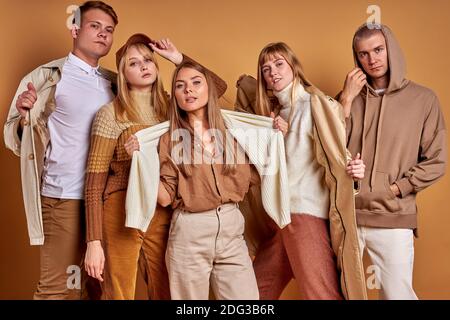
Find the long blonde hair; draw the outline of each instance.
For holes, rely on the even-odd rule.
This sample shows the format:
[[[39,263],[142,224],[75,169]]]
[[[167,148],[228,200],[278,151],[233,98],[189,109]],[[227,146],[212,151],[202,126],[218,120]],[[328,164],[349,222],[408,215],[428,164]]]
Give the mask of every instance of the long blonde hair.
[[[150,59],[155,65],[158,72],[156,79],[152,86],[151,93],[151,103],[160,122],[167,120],[168,114],[168,98],[161,79],[159,76],[159,67],[156,59],[153,53],[146,45],[139,43],[130,46],[122,57],[119,64],[117,80],[118,88],[118,92],[117,96],[114,100],[114,104],[116,119],[121,122],[130,121],[137,123],[143,123],[143,120],[140,114],[134,106],[134,102],[130,93],[130,89],[125,76],[125,67],[129,57],[128,53],[130,48],[134,47],[146,58]]]
[[[187,112],[181,109],[179,106],[175,96],[176,82],[179,71],[184,68],[194,69],[204,75],[208,86],[208,91],[207,116],[209,125],[209,129],[215,129],[220,131],[224,140],[226,137],[226,128],[218,102],[218,98],[217,89],[211,76],[209,71],[201,65],[193,61],[188,60],[178,65],[173,75],[171,97],[169,108],[170,129],[169,133],[172,138],[174,132],[179,129],[187,129],[193,138],[195,133],[188,120]],[[224,162],[223,173],[225,174],[230,172],[236,168],[235,164],[229,164]],[[190,166],[181,163],[178,168],[185,174],[190,175],[191,173]],[[229,139],[226,139],[226,147],[222,145],[224,152],[233,152],[233,157],[234,155],[233,145],[229,145]],[[186,144],[190,141],[185,141],[184,140],[178,143],[184,143],[183,150],[192,150],[192,145]],[[170,150],[173,150],[175,144],[171,137]],[[215,139],[214,141],[215,145],[222,142]]]
[[[269,60],[277,56],[283,57],[291,68],[293,73],[293,89],[299,83],[303,85],[310,85],[305,79],[301,64],[296,55],[288,45],[282,42],[277,42],[275,43],[271,43],[265,46],[261,51],[259,55],[257,70],[257,97],[255,110],[258,115],[269,116],[271,111],[273,111],[273,105],[268,94],[271,90],[267,88],[267,85],[262,72],[262,66]],[[295,98],[295,90],[292,90],[291,101],[291,105]],[[293,108],[291,108],[291,113],[289,117],[289,123],[293,112]]]

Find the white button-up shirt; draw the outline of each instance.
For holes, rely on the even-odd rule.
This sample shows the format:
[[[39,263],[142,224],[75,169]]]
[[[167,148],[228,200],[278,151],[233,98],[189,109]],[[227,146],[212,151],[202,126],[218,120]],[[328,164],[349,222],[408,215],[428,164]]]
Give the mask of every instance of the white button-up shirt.
[[[97,67],[93,67],[76,56],[70,53],[63,67],[61,79],[57,85],[55,94],[56,108],[49,118],[48,123],[50,142],[46,152],[46,159],[43,173],[41,194],[48,197],[67,199],[84,199],[84,184],[87,158],[89,149],[91,124],[99,108],[114,99],[110,81],[102,77]]]

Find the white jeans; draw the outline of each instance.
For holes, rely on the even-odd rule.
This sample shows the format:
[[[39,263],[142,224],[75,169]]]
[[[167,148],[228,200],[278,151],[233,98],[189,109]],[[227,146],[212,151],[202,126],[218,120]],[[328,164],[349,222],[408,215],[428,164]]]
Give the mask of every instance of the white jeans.
[[[387,300],[416,300],[418,299],[413,289],[412,284],[414,253],[414,247],[413,230],[409,229],[395,229],[381,228],[358,226],[358,231],[359,245],[362,253],[365,248],[370,258],[375,266],[375,275],[380,285],[380,299]]]

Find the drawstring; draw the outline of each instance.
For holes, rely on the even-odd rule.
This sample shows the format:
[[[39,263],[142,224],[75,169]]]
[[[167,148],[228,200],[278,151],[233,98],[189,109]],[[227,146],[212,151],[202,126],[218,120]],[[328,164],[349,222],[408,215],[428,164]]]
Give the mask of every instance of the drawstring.
[[[372,172],[376,171],[378,156],[378,146],[380,138],[381,133],[382,123],[381,124],[383,117],[384,109],[385,94],[383,94],[381,103],[379,116],[377,124],[377,128],[376,141],[374,153],[374,158],[370,183],[371,191],[372,189],[373,184],[374,185],[375,176]]]
[[[367,117],[368,98],[369,94],[369,89],[366,84],[366,95],[364,113],[363,124],[361,142],[361,159],[364,159],[365,157],[365,138],[366,134],[365,133]],[[370,188],[370,185],[369,186]]]
[[[381,128],[382,126],[381,121],[383,117],[384,109],[385,94],[384,94],[381,101],[380,110],[378,118],[377,125],[376,139],[374,149],[374,156],[373,160],[372,169],[370,173],[369,187],[370,191],[373,191],[373,187],[375,183],[376,174],[373,173],[376,172],[377,163],[378,159],[378,146],[380,138],[381,132]],[[361,152],[361,159],[365,159],[365,142],[366,134],[365,130],[367,126],[367,113],[368,113],[367,109],[369,105],[369,92],[370,88],[366,85],[366,97],[364,113],[364,118],[362,131]]]

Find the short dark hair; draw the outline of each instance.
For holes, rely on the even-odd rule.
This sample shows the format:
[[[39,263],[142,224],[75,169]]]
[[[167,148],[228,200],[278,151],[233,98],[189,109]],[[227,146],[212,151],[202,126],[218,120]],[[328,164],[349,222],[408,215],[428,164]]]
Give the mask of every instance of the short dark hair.
[[[77,23],[77,14],[79,17],[79,23],[80,23],[79,27],[81,27],[81,23],[83,15],[88,11],[94,9],[99,9],[101,10],[110,16],[113,20],[115,25],[119,24],[118,23],[118,17],[116,13],[112,7],[102,1],[87,1],[80,6],[75,13],[75,16],[72,22],[73,24]]]

